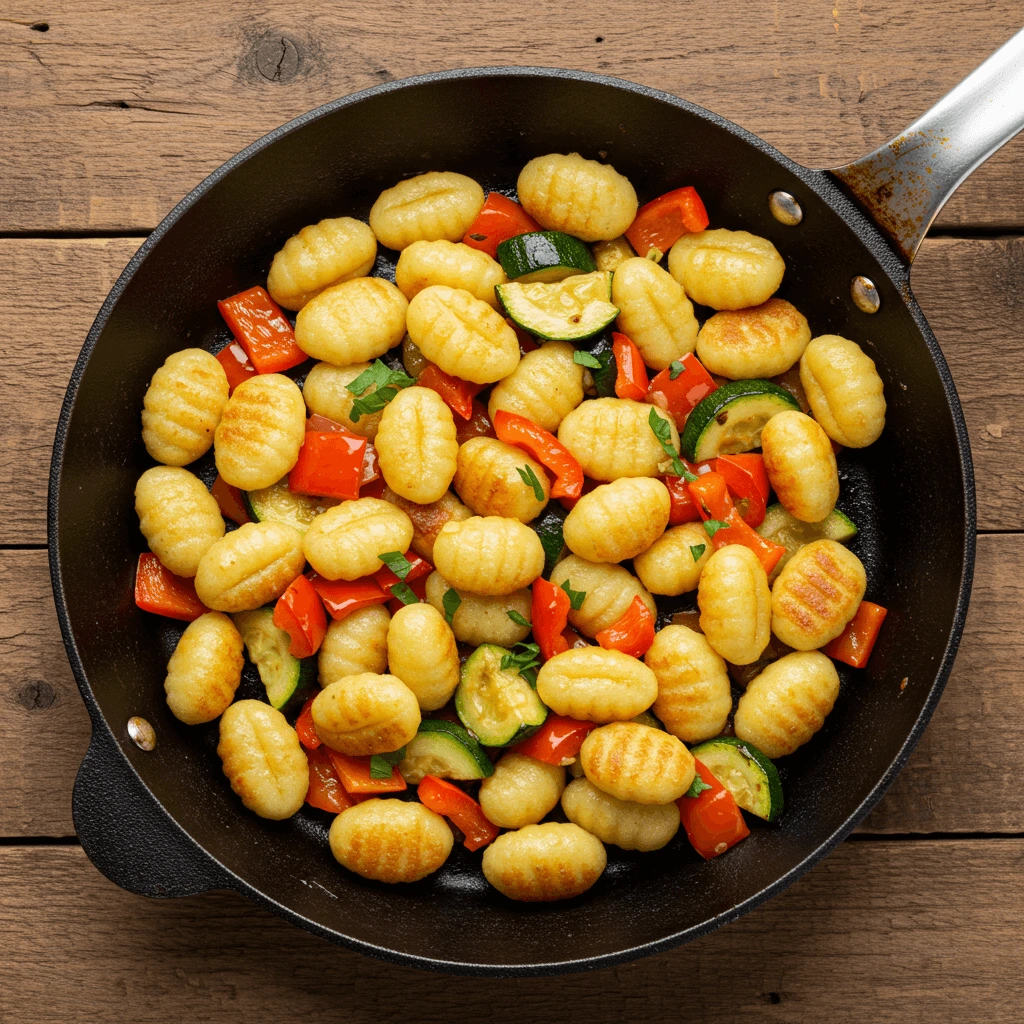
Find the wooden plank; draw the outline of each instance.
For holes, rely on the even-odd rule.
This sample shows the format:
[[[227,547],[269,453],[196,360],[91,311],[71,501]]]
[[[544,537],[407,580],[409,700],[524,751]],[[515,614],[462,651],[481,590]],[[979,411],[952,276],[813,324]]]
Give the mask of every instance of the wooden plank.
[[[297,1020],[310,1015],[359,1024],[407,1020],[448,1024],[453,1018],[492,1021],[497,1004],[503,1020],[528,1022],[575,1019],[612,1024],[643,1019],[658,1023],[696,1018],[711,1024],[869,1020],[905,1024],[946,1020],[955,1005],[958,1019],[1010,1024],[1020,1020],[1019,926],[1024,902],[1019,876],[1024,840],[846,843],[792,888],[744,918],[686,947],[619,967],[563,977],[511,979],[453,978],[385,964],[330,945],[227,893],[179,900],[147,901],[115,888],[91,867],[79,847],[0,848],[0,929],[7,939],[0,963],[0,1018],[5,1020],[119,1022]]]
[[[551,8],[542,0],[441,5],[424,0],[317,8],[293,1],[262,5],[257,16],[239,0],[158,5],[132,0],[113,8],[102,0],[10,0],[0,23],[0,115],[6,134],[0,157],[0,231],[72,229],[132,230],[152,228],[181,196],[232,154],[290,117],[341,95],[396,78],[453,67],[505,64],[564,66],[617,75],[681,95],[740,123],[808,166],[833,166],[867,152],[906,126],[1020,28],[1020,0],[957,0],[757,3],[723,0],[687,4],[685,19],[666,22],[664,8],[637,0],[599,0],[559,14],[556,32],[551,30]],[[1024,226],[1024,194],[1019,187],[1024,140],[1016,140],[971,179],[941,214],[943,225]]]
[[[1019,627],[1024,609],[1024,535],[981,536],[974,597],[960,654],[943,699],[922,741],[894,785],[863,827],[871,832],[1024,832],[1024,809],[1019,798],[1019,781],[1024,771],[1024,634]],[[0,786],[0,836],[66,836],[74,832],[70,817],[70,789],[89,738],[89,724],[61,646],[43,551],[0,551],[0,694],[7,695],[0,721],[0,778],[19,778],[19,786]]]

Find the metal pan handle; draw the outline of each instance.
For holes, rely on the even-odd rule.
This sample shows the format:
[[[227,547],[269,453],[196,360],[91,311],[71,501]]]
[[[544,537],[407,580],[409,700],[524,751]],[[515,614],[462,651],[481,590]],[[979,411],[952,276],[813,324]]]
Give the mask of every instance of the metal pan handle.
[[[895,243],[910,264],[930,226],[952,193],[977,167],[1024,128],[1024,30],[1020,31],[963,81],[899,135],[871,153],[847,165],[831,169]]]

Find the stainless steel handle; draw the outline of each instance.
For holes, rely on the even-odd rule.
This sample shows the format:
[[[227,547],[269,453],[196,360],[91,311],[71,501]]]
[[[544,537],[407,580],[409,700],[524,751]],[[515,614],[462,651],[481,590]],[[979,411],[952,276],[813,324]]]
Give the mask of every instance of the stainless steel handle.
[[[870,154],[847,165],[831,169],[890,236],[910,263],[936,215],[961,182],[991,155],[1024,128],[1024,30],[1020,31],[963,81],[903,132]]]

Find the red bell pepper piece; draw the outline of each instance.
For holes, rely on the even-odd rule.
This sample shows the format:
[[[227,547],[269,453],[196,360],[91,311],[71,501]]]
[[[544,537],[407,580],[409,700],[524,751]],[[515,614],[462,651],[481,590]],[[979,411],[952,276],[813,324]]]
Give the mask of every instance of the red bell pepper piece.
[[[434,364],[428,364],[419,375],[416,383],[434,391],[444,400],[454,414],[467,421],[471,419],[473,412],[473,399],[485,386],[472,383],[446,373]]]
[[[309,786],[306,797],[306,803],[316,808],[334,813],[339,813],[354,805],[355,801],[344,789],[334,768],[328,748],[322,747],[306,751],[309,771]]]
[[[218,474],[211,488],[211,494],[217,501],[223,516],[241,525],[245,524],[251,521],[244,503],[241,489],[230,485]]]
[[[750,834],[742,814],[732,795],[699,760],[695,759],[696,772],[708,788],[703,790],[698,797],[683,796],[677,801],[680,811],[681,822],[693,847],[706,861],[720,855]]]
[[[858,668],[863,668],[868,662],[883,622],[887,614],[886,608],[868,601],[862,601],[854,617],[847,625],[843,632],[824,647],[824,653],[834,659]]]
[[[306,431],[319,433],[332,432],[342,434],[354,439],[358,440],[360,436],[341,424],[324,416],[313,413],[306,422]],[[361,487],[381,478],[376,450],[372,443],[367,442],[364,452],[362,468]],[[360,496],[367,496],[361,492]]]
[[[646,256],[652,248],[664,254],[684,234],[702,231],[709,225],[709,219],[704,205],[694,187],[687,186],[669,192],[647,203],[639,209],[633,222],[624,234],[639,256]]]
[[[587,722],[549,713],[543,725],[534,735],[514,747],[514,751],[553,765],[566,765],[572,763],[578,754],[583,742],[591,731],[597,727],[595,723]]]
[[[647,392],[646,401],[670,413],[675,421],[678,429],[682,430],[688,416],[695,406],[719,387],[694,354],[690,353],[678,361],[684,369],[673,378],[672,374],[676,372],[671,366],[661,371],[652,379]]]
[[[670,525],[678,525],[686,522],[699,521],[702,517],[690,493],[688,485],[684,477],[664,476],[661,479],[668,489],[670,497],[670,514],[669,521]]]
[[[299,451],[298,460],[288,476],[288,488],[295,493],[354,500],[359,497],[367,439],[335,431],[318,432],[307,431]]]
[[[229,396],[236,388],[240,383],[258,374],[245,351],[237,341],[233,341],[218,353],[216,357],[221,364],[225,371],[229,385]]]
[[[322,742],[314,727],[311,710],[315,697],[310,697],[304,704],[297,719],[294,727],[301,744],[308,750],[314,750],[320,747]]]
[[[463,238],[463,243],[486,253],[493,258],[497,259],[497,247],[501,242],[518,235],[541,230],[540,226],[531,218],[519,204],[496,192],[490,192],[479,214]]]
[[[621,399],[644,400],[648,390],[648,374],[639,348],[624,334],[613,332],[613,352],[617,369],[615,388],[616,396]]]
[[[600,485],[598,481],[585,477],[580,495],[572,498],[562,497],[558,499],[563,508],[570,512],[575,507],[580,497],[589,493],[596,489]]]
[[[601,647],[608,650],[616,650],[636,658],[641,658],[653,643],[655,638],[655,629],[654,618],[647,606],[639,596],[635,596],[626,611],[613,624],[597,633],[595,638]]]
[[[566,591],[539,576],[532,585],[531,621],[534,638],[539,647],[542,657],[547,660],[562,652],[569,650],[570,644],[563,634],[567,627],[568,616],[571,606],[570,599]]]
[[[497,409],[493,420],[498,439],[525,450],[553,474],[555,478],[550,491],[551,497],[558,498],[565,497],[577,499],[582,495],[584,478],[581,466],[564,445],[552,434],[520,415]]]
[[[297,345],[292,326],[279,307],[262,287],[257,286],[218,302],[218,309],[258,373],[278,373],[304,362],[308,357]]]
[[[752,527],[760,525],[764,520],[770,489],[768,478],[763,463],[763,457],[757,453],[740,454],[719,456],[715,461],[715,471],[723,476],[745,522]]]
[[[391,596],[371,577],[366,577],[352,581],[337,580],[332,582],[314,573],[308,578],[323,602],[326,609],[335,620],[342,619],[358,609],[387,602]]]
[[[485,436],[495,438],[496,433],[485,406],[479,399],[473,398],[472,403],[472,412],[469,420],[465,421],[460,418],[455,421],[457,434],[456,439],[460,446],[473,437]]]
[[[486,818],[479,803],[456,785],[429,774],[419,784],[417,792],[420,802],[432,810],[450,819],[464,834],[464,845],[469,851],[474,851],[494,841],[501,830]]]
[[[399,771],[397,765],[393,766],[391,776],[387,778],[379,779],[372,778],[370,774],[371,756],[352,756],[335,751],[324,745],[346,793],[353,795],[367,794],[374,795],[393,792],[400,792],[407,789],[407,783]]]
[[[410,589],[420,602],[426,601],[426,583],[427,577],[421,577],[408,584]],[[398,612],[406,603],[399,598],[392,595],[387,606],[392,615]]]
[[[176,576],[163,566],[155,554],[145,552],[139,555],[134,592],[135,603],[141,610],[183,621],[192,621],[210,610],[197,598],[193,579]]]
[[[404,553],[404,557],[411,567],[406,576],[404,582],[408,584],[427,576],[434,570],[430,562],[410,550]],[[385,591],[390,591],[394,585],[402,581],[385,563],[370,578],[376,581]]]
[[[326,613],[320,598],[309,579],[304,575],[299,575],[276,602],[273,618],[274,625],[288,633],[291,638],[289,652],[295,657],[300,659],[310,657],[318,651],[323,641],[327,628]]]

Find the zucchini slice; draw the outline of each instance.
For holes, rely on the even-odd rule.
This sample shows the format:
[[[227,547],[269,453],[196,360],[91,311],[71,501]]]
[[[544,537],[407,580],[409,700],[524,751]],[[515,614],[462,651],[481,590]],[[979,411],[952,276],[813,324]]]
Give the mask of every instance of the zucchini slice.
[[[461,725],[443,720],[427,719],[421,722],[417,734],[406,747],[406,754],[398,769],[409,784],[417,784],[427,775],[456,780],[474,780],[493,775],[493,766],[480,745]]]
[[[291,492],[286,477],[272,485],[259,490],[243,492],[243,497],[246,508],[253,521],[275,521],[291,526],[303,534],[314,518],[329,508],[339,504],[339,499],[324,497],[312,497]]]
[[[296,659],[289,651],[291,640],[288,633],[273,624],[273,607],[264,607],[251,611],[236,613],[233,620],[243,640],[250,659],[257,669],[265,687],[269,704],[279,710],[283,710],[317,682],[317,658]]]
[[[721,737],[690,748],[691,752],[731,794],[740,807],[769,822],[776,821],[782,812],[784,803],[781,781],[773,762],[754,746],[735,737]]]
[[[791,557],[803,546],[816,540],[827,539],[845,543],[855,537],[858,531],[852,520],[836,508],[821,522],[809,523],[798,520],[789,513],[779,502],[768,507],[763,521],[756,529],[757,533],[767,540],[785,547],[786,551],[773,570],[772,579],[776,577]]]
[[[496,645],[485,644],[480,646],[465,662],[455,697],[456,712],[464,725],[484,746],[507,746],[519,742],[534,732],[546,719],[548,710],[526,679],[515,668],[501,669],[501,660],[512,652]]]
[[[570,276],[595,272],[597,267],[588,247],[579,239],[558,231],[539,231],[516,236],[500,243],[497,249],[498,259],[508,278],[524,284],[534,282],[549,283],[561,281]]]
[[[759,447],[761,431],[767,421],[777,413],[790,410],[801,411],[798,402],[788,391],[766,380],[755,379],[731,382],[718,388],[699,403],[687,418],[680,441],[682,454],[690,461],[703,461],[720,455],[747,452]]]
[[[496,292],[508,316],[518,325],[533,334],[546,340],[576,340],[590,337],[601,331],[617,317],[619,310],[610,301],[612,276],[610,272],[596,271],[592,273],[575,275],[558,283],[523,283],[516,281],[496,286]]]
[[[531,525],[532,529],[537,533],[545,553],[545,563],[542,575],[547,578],[554,567],[561,558],[565,548],[563,533],[563,526],[566,515],[565,511],[557,502],[550,504]]]

